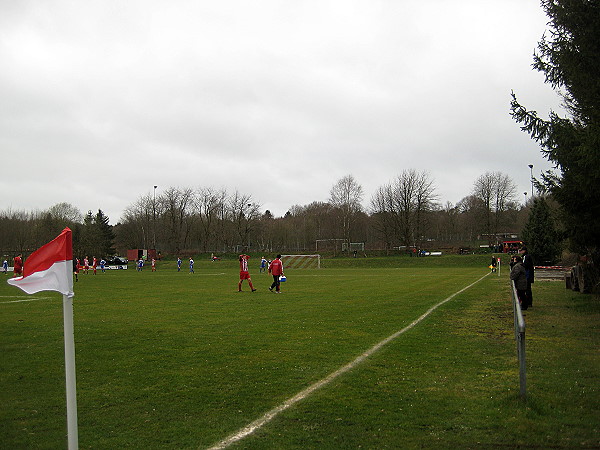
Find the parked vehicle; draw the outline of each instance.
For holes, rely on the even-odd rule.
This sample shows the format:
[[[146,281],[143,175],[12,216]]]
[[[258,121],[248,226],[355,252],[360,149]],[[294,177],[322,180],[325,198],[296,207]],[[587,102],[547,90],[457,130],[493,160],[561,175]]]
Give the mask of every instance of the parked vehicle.
[[[127,258],[122,257],[118,256],[113,256],[111,257],[107,257],[105,260],[107,265],[127,265],[128,262]]]

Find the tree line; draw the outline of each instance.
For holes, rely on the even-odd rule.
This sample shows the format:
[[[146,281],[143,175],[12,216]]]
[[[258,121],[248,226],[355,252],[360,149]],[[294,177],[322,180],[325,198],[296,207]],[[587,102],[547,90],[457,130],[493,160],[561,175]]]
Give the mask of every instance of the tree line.
[[[332,184],[327,201],[291,206],[283,217],[275,217],[250,195],[238,191],[228,192],[225,188],[199,187],[170,187],[157,195],[142,195],[125,209],[118,223],[111,227],[108,217],[100,210],[83,214],[70,204],[60,203],[45,211],[29,212],[7,210],[0,213],[0,249],[5,253],[33,249],[53,238],[67,225],[73,230],[75,254],[103,257],[135,248],[155,248],[163,254],[176,255],[235,252],[240,250],[274,252],[297,252],[306,253],[349,250],[349,243],[363,243],[366,249],[389,251],[412,248],[443,248],[468,246],[476,241],[495,244],[497,233],[518,233],[525,224],[526,210],[517,200],[516,185],[508,175],[498,172],[486,172],[476,180],[469,195],[456,204],[440,205],[434,181],[428,173],[407,169],[392,180],[378,188],[364,207],[364,189],[351,174]]]
[[[11,258],[19,254],[26,255],[58,236],[65,227],[69,227],[72,231],[74,253],[76,257],[93,256],[103,257],[115,254],[115,240],[114,227],[110,225],[108,217],[100,209],[95,214],[90,211],[84,215],[74,206],[65,202],[61,202],[43,211],[34,211],[30,212],[10,209],[0,212],[0,253],[5,258]]]

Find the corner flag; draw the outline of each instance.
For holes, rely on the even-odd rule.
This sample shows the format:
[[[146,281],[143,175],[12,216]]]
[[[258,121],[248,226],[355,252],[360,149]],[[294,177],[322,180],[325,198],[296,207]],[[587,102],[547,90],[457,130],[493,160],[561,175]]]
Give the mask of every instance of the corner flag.
[[[57,291],[65,295],[73,296],[72,241],[72,233],[69,228],[65,228],[58,237],[41,247],[30,255],[26,260],[24,266],[23,276],[7,280],[9,284],[18,287],[27,293],[32,294],[46,290]]]
[[[63,305],[65,358],[68,446],[69,450],[78,450],[75,357],[73,323],[73,271],[72,232],[69,228],[65,228],[60,235],[31,254],[26,260],[24,265],[23,276],[7,280],[9,284],[18,287],[27,293],[32,294],[45,290],[57,291],[63,294]]]

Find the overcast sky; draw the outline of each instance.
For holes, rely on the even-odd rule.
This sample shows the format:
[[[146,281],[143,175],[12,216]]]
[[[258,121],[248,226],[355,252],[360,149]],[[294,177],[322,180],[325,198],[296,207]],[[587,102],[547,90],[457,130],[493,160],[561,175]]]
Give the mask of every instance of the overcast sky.
[[[169,187],[216,187],[247,194],[278,217],[292,206],[327,200],[333,183],[350,173],[364,189],[366,208],[374,191],[407,169],[429,172],[442,202],[456,203],[471,192],[475,179],[489,170],[508,174],[517,183],[519,202],[531,189],[529,164],[534,164],[534,176],[552,167],[509,115],[510,91],[514,90],[522,104],[546,117],[550,109],[560,112],[560,99],[531,67],[533,53],[549,22],[537,0],[331,0],[120,1],[16,1],[0,0],[0,210],[36,210],[67,201],[84,212],[102,209],[115,225],[126,207],[158,186],[157,195]]]

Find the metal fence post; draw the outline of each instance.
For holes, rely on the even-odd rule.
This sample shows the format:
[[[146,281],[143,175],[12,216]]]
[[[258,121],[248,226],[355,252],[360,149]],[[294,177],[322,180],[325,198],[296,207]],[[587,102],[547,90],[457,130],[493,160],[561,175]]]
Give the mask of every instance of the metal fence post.
[[[512,299],[513,303],[515,336],[519,366],[520,395],[524,400],[526,397],[526,366],[525,343],[525,322],[522,313],[515,285],[513,281],[511,281]]]

